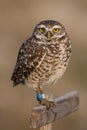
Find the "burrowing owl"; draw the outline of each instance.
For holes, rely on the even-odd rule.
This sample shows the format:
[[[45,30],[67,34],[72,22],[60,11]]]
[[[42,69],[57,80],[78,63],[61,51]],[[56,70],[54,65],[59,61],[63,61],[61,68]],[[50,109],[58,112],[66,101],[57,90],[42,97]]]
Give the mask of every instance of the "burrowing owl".
[[[21,83],[31,87],[35,90],[37,94],[37,98],[40,103],[42,103],[45,99],[47,103],[48,101],[48,106],[49,108],[52,104],[52,102],[46,100],[43,94],[42,88],[48,84],[52,83],[56,83],[57,80],[61,78],[65,71],[69,61],[71,53],[71,42],[69,38],[65,29],[59,22],[51,20],[45,20],[47,21],[43,21],[38,24],[37,25],[34,30],[32,36],[23,43],[20,48],[19,51],[17,59],[17,62],[12,75],[11,79],[13,82],[13,86],[15,86]]]

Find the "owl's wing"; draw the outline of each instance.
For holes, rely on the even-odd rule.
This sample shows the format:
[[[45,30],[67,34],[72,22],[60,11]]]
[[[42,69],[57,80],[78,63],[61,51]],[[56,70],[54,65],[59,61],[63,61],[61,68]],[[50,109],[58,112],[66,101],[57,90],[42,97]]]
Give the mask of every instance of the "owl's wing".
[[[46,53],[45,48],[41,45],[36,44],[38,43],[31,43],[31,40],[26,40],[22,45],[19,50],[18,56],[17,58],[17,62],[14,69],[11,79],[13,82],[13,86],[15,86],[21,83],[23,84],[25,83],[25,79],[29,79],[28,78],[32,71],[33,71],[39,67],[46,55]]]

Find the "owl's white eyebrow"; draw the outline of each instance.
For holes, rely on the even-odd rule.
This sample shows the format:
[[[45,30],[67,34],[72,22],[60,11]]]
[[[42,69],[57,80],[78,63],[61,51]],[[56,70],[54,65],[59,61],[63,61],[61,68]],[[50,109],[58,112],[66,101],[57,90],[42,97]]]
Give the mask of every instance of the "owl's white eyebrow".
[[[37,28],[47,28],[43,25],[38,25]]]
[[[54,25],[53,28],[59,28],[60,30],[61,26],[59,25]]]
[[[49,29],[45,27],[47,26],[42,25],[38,25],[37,28],[44,28],[48,30]],[[55,25],[51,28],[55,29],[53,28],[59,28],[60,30],[61,26],[59,25]]]

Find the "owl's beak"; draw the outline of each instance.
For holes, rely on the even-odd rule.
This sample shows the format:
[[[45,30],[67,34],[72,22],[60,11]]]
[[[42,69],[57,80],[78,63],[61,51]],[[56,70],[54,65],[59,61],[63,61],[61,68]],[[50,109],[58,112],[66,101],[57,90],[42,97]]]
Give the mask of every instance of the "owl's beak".
[[[53,36],[52,32],[48,31],[45,35],[46,36],[48,41],[51,40],[52,35]]]

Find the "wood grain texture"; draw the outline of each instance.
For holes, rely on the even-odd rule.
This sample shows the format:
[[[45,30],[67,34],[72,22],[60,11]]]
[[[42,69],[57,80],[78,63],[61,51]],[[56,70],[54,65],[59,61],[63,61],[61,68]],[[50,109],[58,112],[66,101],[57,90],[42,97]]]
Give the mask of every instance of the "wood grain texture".
[[[31,113],[30,122],[30,128],[38,128],[47,124],[52,123],[52,122],[65,116],[66,115],[67,115],[77,110],[78,110],[79,106],[79,98],[78,93],[77,91],[73,91],[73,92],[66,94],[65,95],[58,98],[54,99],[54,102],[58,103],[58,105],[51,107],[48,111],[45,106],[37,106],[34,108],[33,109]]]

